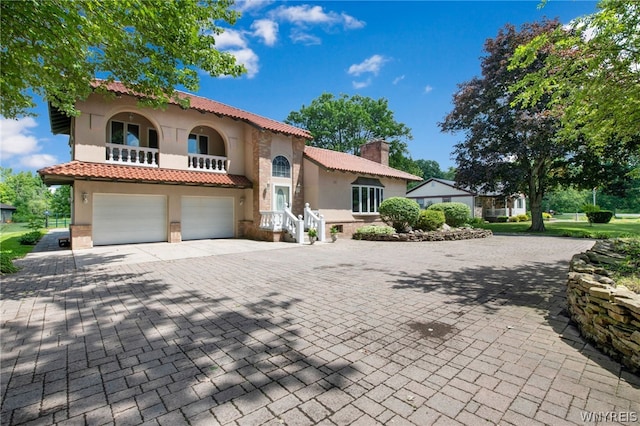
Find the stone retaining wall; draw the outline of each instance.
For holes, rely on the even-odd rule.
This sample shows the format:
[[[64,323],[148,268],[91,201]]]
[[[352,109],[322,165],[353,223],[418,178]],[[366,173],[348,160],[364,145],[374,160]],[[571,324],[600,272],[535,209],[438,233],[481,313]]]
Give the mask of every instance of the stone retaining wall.
[[[364,240],[387,241],[440,241],[459,240],[481,238],[485,238],[493,235],[492,231],[490,230],[471,228],[453,228],[453,229],[441,231],[423,231],[417,230],[404,233],[396,233],[389,235],[362,235],[359,239]]]
[[[598,241],[589,252],[577,254],[572,258],[568,280],[567,295],[568,307],[572,320],[576,322],[583,336],[602,351],[625,365],[632,371],[636,373],[640,372],[640,295],[632,292],[623,286],[618,286],[608,275],[606,265],[614,263],[621,256],[612,250],[612,242]]]

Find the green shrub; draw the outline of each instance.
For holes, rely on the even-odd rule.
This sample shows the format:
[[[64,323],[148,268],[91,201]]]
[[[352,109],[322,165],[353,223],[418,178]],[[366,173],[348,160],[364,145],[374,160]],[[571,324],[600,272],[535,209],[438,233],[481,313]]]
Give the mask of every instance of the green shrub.
[[[395,233],[395,228],[388,226],[366,225],[357,229],[353,235],[353,239],[359,240],[371,235],[391,235]]]
[[[2,252],[1,254],[0,252],[0,272],[4,274],[7,273],[14,273],[18,271],[18,268],[13,264],[12,260],[12,256],[8,253],[6,253]]]
[[[586,213],[587,218],[590,223],[609,223],[613,216],[613,212],[606,210],[601,210],[599,211],[594,211]]]
[[[499,216],[496,218],[496,222],[501,223],[505,223],[507,222],[509,218],[506,216]]]
[[[465,224],[469,220],[471,213],[470,207],[463,203],[457,202],[445,202],[441,203],[437,203],[429,206],[428,210],[432,210],[443,211],[445,216],[445,222],[452,227],[459,227]]]
[[[34,245],[41,239],[43,235],[41,231],[32,231],[20,236],[19,240],[20,244],[25,245]]]
[[[516,216],[512,216],[508,217],[508,222],[519,222],[519,218]]]
[[[443,211],[433,210],[422,210],[416,223],[415,228],[425,231],[434,231],[440,228],[445,222],[445,215]]]
[[[600,211],[600,206],[592,204],[584,204],[581,208],[584,213],[596,212]]]
[[[481,225],[485,223],[485,220],[481,217],[473,217],[475,218],[471,218],[466,222],[473,227]]]
[[[519,222],[525,222],[530,220],[530,217],[526,214],[518,214],[517,217]]]
[[[420,207],[416,201],[402,197],[392,197],[383,201],[380,205],[378,209],[382,221],[391,226],[398,232],[403,232],[408,228],[413,226],[416,222],[420,213]]]

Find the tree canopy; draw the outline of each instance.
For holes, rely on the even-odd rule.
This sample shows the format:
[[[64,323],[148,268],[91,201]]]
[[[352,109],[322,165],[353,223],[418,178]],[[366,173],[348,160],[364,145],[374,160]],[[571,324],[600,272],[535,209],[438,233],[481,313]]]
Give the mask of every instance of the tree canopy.
[[[558,26],[554,31],[542,33],[516,49],[515,55],[510,59],[510,69],[528,69],[532,63],[542,60],[542,66],[512,84],[510,90],[516,94],[513,103],[527,107],[544,101],[549,109],[562,123],[561,133],[563,137],[577,139],[582,137],[595,156],[613,146],[618,151],[640,152],[640,3],[634,0],[602,0],[598,5],[599,11],[575,20],[567,26]]]
[[[306,106],[302,106],[300,110],[291,112],[284,121],[289,124],[308,130],[314,138],[311,142],[312,146],[359,155],[361,145],[373,139],[383,139],[390,144],[389,166],[420,175],[420,170],[409,156],[406,141],[412,139],[411,131],[405,124],[397,122],[388,106],[388,101],[383,98],[376,100],[358,95],[350,96],[342,93],[337,99],[333,94],[324,93]]]
[[[236,64],[234,55],[215,50],[215,36],[223,32],[219,22],[235,23],[238,13],[229,9],[233,0],[186,0],[178,1],[114,0],[48,0],[0,1],[0,64],[0,90],[2,94],[0,113],[8,119],[30,114],[29,110],[34,106],[33,93],[42,96],[56,107],[69,115],[77,115],[74,105],[77,100],[86,98],[91,92],[90,82],[97,76],[105,75],[107,80],[118,80],[143,97],[149,106],[162,106],[172,99],[185,104],[188,100],[178,98],[175,89],[178,85],[195,92],[199,84],[198,69],[202,70],[213,76],[227,75],[238,76],[244,72],[244,67]]]
[[[525,107],[513,104],[514,95],[508,89],[525,75],[542,66],[542,59],[532,62],[528,67],[509,70],[506,65],[519,45],[526,43],[538,35],[554,31],[560,25],[556,20],[524,24],[519,31],[512,25],[506,25],[495,38],[486,40],[484,49],[487,54],[481,61],[482,76],[461,84],[453,99],[454,108],[439,125],[443,131],[464,134],[464,141],[457,143],[453,149],[457,165],[456,180],[458,184],[483,191],[499,191],[507,195],[522,192],[528,195],[532,216],[531,230],[544,231],[544,224],[542,217],[542,199],[553,178],[557,173],[558,161],[567,155],[567,147],[555,137],[559,126],[558,120],[548,113],[543,102],[533,103]]]
[[[0,202],[15,206],[16,210],[13,215],[13,220],[17,222],[26,222],[32,217],[44,217],[44,213],[48,208],[52,196],[45,185],[42,181],[39,175],[28,172],[24,172],[14,173],[12,169],[8,168],[0,167]]]

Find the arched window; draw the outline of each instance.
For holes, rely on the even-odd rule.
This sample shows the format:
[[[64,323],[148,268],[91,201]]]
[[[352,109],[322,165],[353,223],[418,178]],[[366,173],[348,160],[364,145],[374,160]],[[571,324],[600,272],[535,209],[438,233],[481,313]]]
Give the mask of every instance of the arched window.
[[[283,177],[287,178],[291,177],[291,169],[289,161],[283,156],[276,156],[272,162],[272,177]]]

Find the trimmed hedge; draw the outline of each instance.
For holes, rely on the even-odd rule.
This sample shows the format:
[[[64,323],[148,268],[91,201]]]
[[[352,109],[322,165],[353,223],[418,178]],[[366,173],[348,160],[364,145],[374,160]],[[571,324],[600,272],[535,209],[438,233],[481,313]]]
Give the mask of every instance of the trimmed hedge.
[[[445,222],[445,215],[443,211],[433,210],[422,210],[416,223],[414,228],[424,231],[434,231],[440,228]]]
[[[395,233],[395,229],[389,226],[366,225],[357,229],[352,238],[357,240],[368,239],[375,239],[380,236],[388,235],[392,235]]]
[[[398,232],[402,232],[416,223],[420,213],[420,207],[416,201],[402,197],[392,197],[382,201],[378,209],[379,214],[382,221],[391,226]]]
[[[427,210],[435,210],[444,212],[446,224],[452,227],[459,227],[465,224],[469,220],[471,213],[471,209],[466,204],[458,202],[444,202],[442,203],[437,203],[429,206]]]
[[[613,216],[613,212],[606,210],[601,210],[599,211],[591,211],[586,213],[587,218],[590,223],[609,223]]]

